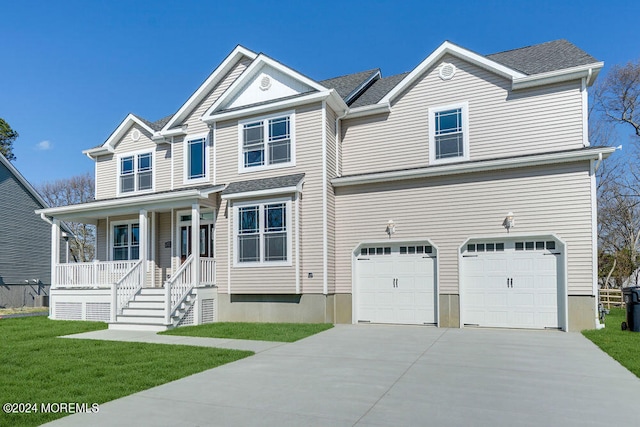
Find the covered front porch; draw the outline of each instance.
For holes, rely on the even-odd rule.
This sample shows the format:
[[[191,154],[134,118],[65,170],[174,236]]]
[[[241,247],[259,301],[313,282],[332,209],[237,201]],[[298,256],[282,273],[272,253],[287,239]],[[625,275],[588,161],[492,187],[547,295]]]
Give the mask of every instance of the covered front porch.
[[[215,321],[217,301],[215,246],[215,221],[221,186],[209,186],[154,194],[139,195],[63,207],[43,209],[36,212],[51,224],[52,276],[50,303],[52,319],[105,321],[110,323],[110,328],[160,330],[190,324],[197,324]],[[61,225],[62,221],[94,224],[96,228],[96,260],[84,263],[62,262],[60,254]]]

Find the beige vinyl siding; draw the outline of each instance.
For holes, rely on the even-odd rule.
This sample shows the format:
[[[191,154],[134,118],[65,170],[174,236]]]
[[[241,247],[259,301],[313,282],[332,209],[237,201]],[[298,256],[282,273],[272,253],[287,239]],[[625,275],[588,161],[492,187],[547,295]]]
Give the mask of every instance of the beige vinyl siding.
[[[470,160],[478,160],[580,148],[582,147],[582,101],[579,81],[511,92],[509,80],[449,55],[428,71],[393,104],[391,113],[345,120],[341,124],[343,137],[342,150],[342,166],[344,175],[427,166],[429,165],[429,109],[468,101]],[[452,80],[444,81],[438,77],[439,66],[441,62],[453,63],[458,69]]]
[[[170,148],[166,143],[158,146],[151,139],[151,134],[141,127],[134,123],[129,129],[125,135],[115,146],[115,153],[107,155],[99,156],[96,161],[96,177],[97,185],[96,200],[117,197],[119,171],[118,156],[129,153],[135,153],[147,151],[153,152],[154,192],[170,190]],[[138,141],[134,141],[131,136],[134,129],[139,130],[141,135]],[[127,193],[128,196],[134,193]]]
[[[156,244],[156,286],[161,286],[167,279],[167,275],[172,274],[172,252],[173,248],[171,224],[171,212],[162,212],[156,214],[156,231],[157,235]],[[165,247],[165,242],[171,242],[171,247]]]
[[[303,192],[300,202],[301,278],[301,293],[323,293],[322,220],[322,125],[322,106],[320,102],[309,106],[299,107],[295,110],[295,137],[296,151],[295,166],[278,168],[238,174],[238,156],[239,148],[237,120],[217,123],[216,128],[217,160],[217,183],[221,184],[301,173],[305,173]],[[290,267],[264,267],[242,268],[232,267],[231,280],[232,278],[232,293],[295,293],[295,258]],[[226,215],[219,214],[217,224],[219,248],[227,249],[220,236],[228,233],[227,216],[232,215],[233,209],[227,209]],[[217,269],[218,274],[224,274],[224,282],[219,275],[218,280],[222,292],[226,292],[226,254]],[[293,221],[295,201],[292,201],[292,211],[290,215]],[[295,245],[295,234],[291,243]],[[295,246],[291,256],[295,257]],[[309,273],[313,273],[313,278],[309,278]],[[295,229],[292,221],[292,234]]]
[[[325,125],[326,129],[327,144],[326,148],[327,158],[326,166],[327,170],[327,186],[326,190],[327,204],[327,232],[328,288],[328,293],[331,294],[335,292],[335,196],[333,187],[330,183],[331,179],[336,178],[336,131],[335,124],[336,116],[332,109],[327,106],[326,121]]]
[[[183,123],[187,125],[188,133],[187,138],[191,135],[201,134],[209,131],[208,125],[201,120],[202,115],[206,112],[241,74],[248,66],[252,61],[248,58],[243,58],[227,74],[193,110],[186,118]],[[174,139],[174,188],[188,187],[193,184],[185,182],[184,145],[185,138],[180,137]],[[213,171],[214,165],[213,161],[214,153],[213,141],[211,141],[212,133],[210,133],[210,146],[208,162],[209,171],[208,172],[210,181],[214,182],[214,176]]]
[[[592,295],[592,232],[589,163],[583,162],[556,166],[552,169],[548,167],[524,168],[519,170],[467,175],[349,187],[336,188],[336,234],[337,292],[351,292],[352,251],[363,240],[386,240],[385,225],[390,218],[396,223],[396,231],[391,240],[428,238],[438,247],[439,285],[441,294],[458,294],[458,250],[467,238],[475,236],[507,235],[501,223],[509,210],[515,214],[516,225],[511,234],[520,233],[555,233],[567,243],[568,269],[568,295]]]
[[[106,219],[101,219],[97,221],[96,230],[96,248],[95,252],[97,260],[102,261],[108,261],[107,252],[107,240],[108,236],[106,224]]]

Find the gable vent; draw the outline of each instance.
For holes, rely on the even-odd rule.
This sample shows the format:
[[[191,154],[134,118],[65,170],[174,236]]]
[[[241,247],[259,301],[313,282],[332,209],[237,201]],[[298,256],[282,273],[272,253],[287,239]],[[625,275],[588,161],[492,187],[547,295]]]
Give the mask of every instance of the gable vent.
[[[268,90],[271,86],[271,81],[270,77],[265,75],[265,76],[262,77],[260,81],[260,89],[264,91]]]
[[[449,63],[443,63],[440,68],[439,73],[440,78],[443,80],[448,80],[452,79],[455,74],[456,70],[456,68],[453,64]]]
[[[139,130],[138,129],[134,129],[131,134],[131,137],[133,141],[138,141],[140,138],[141,134]]]

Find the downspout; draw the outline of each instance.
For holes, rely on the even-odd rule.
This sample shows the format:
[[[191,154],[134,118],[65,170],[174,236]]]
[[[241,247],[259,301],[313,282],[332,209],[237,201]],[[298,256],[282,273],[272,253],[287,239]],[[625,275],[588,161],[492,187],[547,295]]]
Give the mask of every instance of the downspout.
[[[340,120],[344,118],[349,112],[349,108],[347,108],[344,113],[340,116],[336,117],[335,123],[336,135],[336,151],[335,155],[336,159],[336,177],[341,177],[340,168],[340,164],[341,160],[339,146],[340,148],[341,139]]]

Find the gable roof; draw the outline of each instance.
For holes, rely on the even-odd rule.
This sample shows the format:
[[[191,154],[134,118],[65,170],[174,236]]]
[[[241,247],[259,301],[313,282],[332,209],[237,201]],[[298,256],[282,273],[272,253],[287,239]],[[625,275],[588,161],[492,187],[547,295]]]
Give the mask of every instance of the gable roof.
[[[157,131],[151,126],[157,126],[157,122],[150,122],[131,113],[130,112],[104,143],[98,146],[83,151],[84,154],[93,159],[93,156],[102,154],[113,153],[115,149],[115,145],[126,133],[131,125],[136,123],[152,135]],[[163,118],[159,122],[164,120]]]
[[[365,71],[337,77],[320,81],[319,82],[323,87],[335,89],[338,93],[348,105],[381,77],[380,68]]]
[[[408,72],[387,77],[377,80],[363,93],[358,97],[355,100],[350,106],[353,108],[375,104],[379,101],[401,81],[409,74]]]
[[[13,165],[0,153],[0,164],[4,165],[9,171],[24,187],[31,195],[43,208],[47,208],[50,206],[35,189]]]
[[[596,59],[568,41],[563,39],[560,39],[535,45],[520,48],[487,55],[486,57],[514,69],[529,75],[544,73],[554,71],[590,64],[597,63]]]

